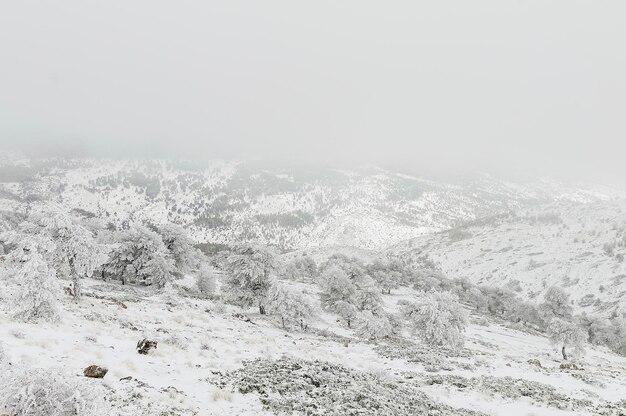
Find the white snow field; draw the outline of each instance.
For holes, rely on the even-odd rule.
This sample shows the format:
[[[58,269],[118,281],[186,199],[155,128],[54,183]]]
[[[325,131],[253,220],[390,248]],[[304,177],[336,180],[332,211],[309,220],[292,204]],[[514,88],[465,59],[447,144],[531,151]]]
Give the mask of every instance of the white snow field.
[[[23,324],[11,319],[4,303],[0,315],[0,336],[5,353],[5,361],[16,367],[23,365],[47,369],[52,373],[59,372],[80,383],[102,386],[105,399],[113,408],[106,412],[111,415],[251,415],[277,414],[264,406],[257,392],[241,393],[237,384],[225,383],[220,375],[242,368],[248,360],[279,360],[284,357],[310,361],[317,360],[340,365],[350,370],[369,373],[394,384],[413,387],[437,403],[449,404],[450,408],[433,409],[431,414],[458,414],[449,409],[464,408],[490,415],[618,415],[626,412],[626,359],[601,348],[589,347],[585,356],[576,362],[580,370],[560,369],[560,354],[542,337],[511,329],[480,317],[472,317],[464,350],[456,357],[448,357],[415,341],[396,344],[393,340],[372,343],[361,340],[331,315],[320,313],[308,333],[294,333],[281,330],[275,317],[262,317],[252,311],[246,311],[251,323],[235,316],[241,309],[194,296],[179,284],[180,296],[158,294],[150,288],[124,287],[116,283],[87,280],[84,297],[76,304],[68,295],[62,301],[62,321],[56,324]],[[106,367],[109,371],[103,379],[94,380],[83,377],[83,369],[92,364]],[[393,311],[399,299],[409,299],[416,294],[408,289],[384,297],[386,308]],[[158,341],[158,348],[147,355],[137,354],[136,343],[144,338]],[[343,414],[321,407],[316,414]],[[296,285],[315,294],[316,288],[301,283]],[[534,359],[541,363],[541,367],[527,362]]]

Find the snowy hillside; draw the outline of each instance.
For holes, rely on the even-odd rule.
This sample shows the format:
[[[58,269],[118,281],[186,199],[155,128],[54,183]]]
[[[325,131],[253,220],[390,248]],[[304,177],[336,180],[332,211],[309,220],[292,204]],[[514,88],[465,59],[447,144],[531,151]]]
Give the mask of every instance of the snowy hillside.
[[[110,408],[106,415],[200,415],[278,415],[282,406],[296,405],[314,415],[377,414],[413,415],[418,414],[478,416],[483,415],[623,415],[626,408],[626,358],[617,356],[601,348],[591,347],[575,369],[561,369],[560,356],[544,338],[504,327],[500,323],[474,317],[467,330],[466,348],[460,356],[448,357],[441,350],[424,346],[407,334],[407,339],[370,342],[356,337],[353,331],[339,325],[331,315],[321,314],[307,333],[286,332],[277,327],[276,317],[247,313],[250,322],[242,319],[238,308],[195,296],[173,297],[144,288],[123,288],[118,285],[89,280],[85,288],[86,297],[77,305],[67,297],[63,299],[61,323],[46,325],[18,323],[11,319],[5,303],[0,309],[0,332],[5,358],[13,367],[32,366],[43,369],[45,374],[63,374],[66,381],[84,388],[100,389]],[[409,299],[417,295],[411,291],[403,291],[384,297],[387,310],[395,311],[399,299]],[[83,369],[91,364],[109,369],[103,380],[83,377]],[[148,355],[137,354],[136,343],[144,338],[158,341],[158,348]],[[315,293],[315,287],[299,284],[300,289]],[[324,399],[330,395],[336,399],[331,404]],[[178,289],[185,294],[184,284]]]
[[[18,211],[28,201],[43,199],[58,202],[67,207],[104,218],[116,224],[144,221],[155,223],[173,222],[185,226],[199,242],[231,244],[244,240],[254,240],[288,249],[322,247],[335,245],[374,249],[382,249],[404,240],[452,228],[462,222],[554,201],[588,202],[609,200],[621,194],[614,190],[595,186],[570,185],[548,180],[536,180],[515,183],[483,175],[453,183],[435,181],[372,167],[349,171],[326,168],[267,168],[264,164],[249,162],[173,163],[161,161],[73,160],[4,160],[0,166],[0,211]]]
[[[513,214],[492,217],[469,223],[451,230],[417,238],[396,245],[389,251],[408,260],[428,256],[446,275],[468,279],[474,283],[507,287],[527,299],[540,299],[546,288],[554,285],[562,287],[569,293],[577,309],[591,313],[609,314],[626,311],[626,265],[623,260],[626,253],[626,204],[621,200],[583,204],[564,202],[543,205],[532,209],[521,210]]]

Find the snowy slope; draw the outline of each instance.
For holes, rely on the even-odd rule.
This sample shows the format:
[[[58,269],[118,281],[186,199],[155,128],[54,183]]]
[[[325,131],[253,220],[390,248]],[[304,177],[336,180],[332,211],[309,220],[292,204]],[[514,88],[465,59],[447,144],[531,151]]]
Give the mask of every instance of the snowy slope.
[[[410,261],[426,254],[449,277],[466,278],[475,283],[509,287],[523,297],[539,301],[546,288],[553,285],[563,287],[571,296],[577,309],[607,315],[615,311],[626,311],[626,265],[623,260],[626,255],[625,237],[626,223],[626,206],[622,200],[581,204],[565,202],[548,204],[511,214],[475,222],[452,230],[410,240],[397,245],[389,251]]]
[[[309,333],[288,333],[277,328],[275,318],[249,314],[253,322],[246,322],[232,316],[238,309],[211,301],[192,297],[166,298],[145,288],[129,288],[87,280],[86,291],[88,295],[76,305],[68,297],[63,300],[63,322],[52,325],[21,324],[11,320],[5,304],[0,308],[0,337],[12,366],[24,364],[64,372],[77,380],[105,387],[108,391],[107,398],[116,408],[110,415],[225,415],[268,415],[257,393],[243,393],[220,383],[221,375],[242,368],[246,362],[257,358],[275,361],[285,357],[298,360],[319,360],[355,371],[375,374],[387,383],[416,388],[437,403],[479,411],[489,415],[618,415],[624,404],[620,400],[626,397],[626,358],[616,356],[602,349],[592,348],[578,363],[584,370],[559,370],[559,355],[544,338],[506,328],[494,323],[471,324],[468,329],[466,348],[459,357],[446,357],[419,344],[387,342],[376,344],[359,340],[347,328],[339,326],[330,315],[320,314]],[[90,380],[82,377],[82,370],[92,364],[104,366],[110,370],[103,380]],[[145,337],[159,341],[157,350],[146,356],[136,354],[135,343]],[[398,299],[412,299],[415,293],[406,291],[384,297],[388,311],[396,310]],[[542,369],[526,362],[530,359],[540,359]],[[300,288],[316,293],[316,288],[300,284]],[[123,301],[126,309],[108,299]]]
[[[260,162],[209,162],[201,164],[144,161],[72,160],[26,160],[6,162],[0,165],[0,210],[18,211],[28,200],[45,199],[103,217],[116,224],[135,221],[174,222],[186,226],[198,241],[225,244],[254,240],[288,249],[312,248],[336,245],[373,249],[381,249],[408,239],[448,229],[469,220],[554,201],[585,203],[610,200],[622,195],[613,189],[539,179],[514,182],[498,179],[488,175],[479,175],[453,183],[436,181],[371,167],[350,171],[325,168],[294,167],[270,168]]]

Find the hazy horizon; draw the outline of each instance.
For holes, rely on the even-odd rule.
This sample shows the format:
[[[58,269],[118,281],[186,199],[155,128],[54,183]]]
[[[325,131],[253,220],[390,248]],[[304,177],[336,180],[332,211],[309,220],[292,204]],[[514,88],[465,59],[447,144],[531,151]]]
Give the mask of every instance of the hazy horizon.
[[[616,1],[597,3],[578,1],[495,1],[427,3],[354,1],[301,4],[286,1],[210,3],[192,0],[184,2],[140,1],[122,4],[70,0],[59,3],[14,2],[0,6],[0,148],[18,149],[35,156],[66,155],[136,158],[258,158],[299,163],[368,164],[417,168],[441,172],[482,171],[548,174],[579,179],[602,179],[626,183],[625,145],[626,74],[626,29],[621,21],[626,4]]]

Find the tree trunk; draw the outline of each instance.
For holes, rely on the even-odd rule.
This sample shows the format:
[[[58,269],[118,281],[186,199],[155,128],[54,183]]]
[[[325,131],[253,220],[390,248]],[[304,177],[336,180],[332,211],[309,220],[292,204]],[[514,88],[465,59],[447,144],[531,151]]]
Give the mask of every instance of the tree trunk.
[[[259,304],[259,312],[261,315],[265,315],[265,307],[263,305]]]
[[[347,319],[347,323],[349,328],[351,328],[351,320],[349,319]]]
[[[80,282],[80,278],[76,275],[74,275],[72,279],[73,285],[73,293],[74,301],[78,303],[78,300],[82,294],[82,291]]]
[[[569,359],[567,358],[566,349],[565,345],[563,345],[562,350],[562,355],[564,360],[565,360]]]

